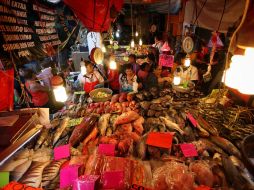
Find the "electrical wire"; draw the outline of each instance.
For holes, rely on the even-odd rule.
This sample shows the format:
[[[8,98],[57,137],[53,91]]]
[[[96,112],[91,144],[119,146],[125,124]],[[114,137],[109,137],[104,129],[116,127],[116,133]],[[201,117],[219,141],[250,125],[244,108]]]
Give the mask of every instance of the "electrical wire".
[[[227,2],[227,0],[224,0],[224,5],[221,17],[219,23],[217,30],[218,31],[219,31],[222,21],[225,11]]]
[[[193,24],[195,25],[195,24],[199,17],[203,9],[207,2],[207,0],[205,0],[197,16],[196,17],[196,18]]]

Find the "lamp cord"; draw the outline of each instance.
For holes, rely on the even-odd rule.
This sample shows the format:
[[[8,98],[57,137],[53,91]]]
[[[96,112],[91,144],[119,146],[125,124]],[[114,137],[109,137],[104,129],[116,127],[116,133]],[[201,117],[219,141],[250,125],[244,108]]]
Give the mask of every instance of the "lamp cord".
[[[222,21],[225,11],[227,2],[227,0],[224,0],[224,5],[221,17],[219,23],[217,31],[219,31]]]
[[[133,15],[132,4],[132,0],[131,1],[131,15],[132,29],[132,38],[134,36],[133,33]]]
[[[203,9],[207,2],[207,0],[205,0],[197,16],[196,17],[196,18],[193,24],[195,25],[195,24],[199,17]]]

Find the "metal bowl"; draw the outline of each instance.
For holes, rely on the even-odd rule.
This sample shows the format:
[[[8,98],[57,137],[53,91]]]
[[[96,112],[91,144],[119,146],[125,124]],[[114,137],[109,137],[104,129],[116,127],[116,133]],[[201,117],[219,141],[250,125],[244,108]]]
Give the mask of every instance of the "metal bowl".
[[[246,165],[248,169],[252,174],[253,176],[254,174],[254,134],[253,134],[251,135],[250,135],[244,138],[243,143],[242,141],[242,145],[241,149],[242,147],[243,158]]]
[[[194,89],[195,85],[195,83],[191,81],[187,84],[189,85],[185,88],[185,87],[182,86],[184,85],[176,85],[172,84],[172,87],[175,91],[183,93],[187,93]]]
[[[113,91],[111,89],[107,88],[98,88],[93,90],[89,93],[89,94],[93,101],[96,102],[104,102],[110,100],[112,96]],[[108,94],[108,96],[103,98],[98,98],[97,95],[99,92],[106,92],[104,93]]]

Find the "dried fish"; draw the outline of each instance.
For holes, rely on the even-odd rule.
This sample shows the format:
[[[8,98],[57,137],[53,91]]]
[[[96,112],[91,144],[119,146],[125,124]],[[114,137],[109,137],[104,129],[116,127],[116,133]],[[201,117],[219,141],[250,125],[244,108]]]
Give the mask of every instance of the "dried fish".
[[[49,161],[45,162],[32,162],[32,163],[30,167],[27,172],[23,175],[19,182],[27,185],[33,187],[38,188],[41,183],[42,177],[42,175],[44,168],[51,162]]]
[[[34,147],[35,150],[39,148],[43,143],[46,139],[48,135],[49,131],[50,130],[44,127],[42,130],[42,131],[37,141],[36,142],[35,149]]]
[[[27,160],[28,162],[29,156],[30,158],[33,154],[34,153],[32,149],[26,149],[19,151],[13,158],[13,159],[8,160],[4,165],[0,166],[0,171],[12,171],[18,166],[26,162]]]
[[[101,135],[104,136],[107,128],[108,128],[109,124],[109,122],[111,114],[107,113],[108,114],[103,114],[99,119],[98,123],[98,127]]]
[[[55,190],[59,188],[60,180],[60,175],[58,174],[50,183],[49,185],[45,187],[45,189],[50,190]]]
[[[59,173],[60,168],[62,164],[66,161],[66,159],[63,159],[59,160],[55,160],[50,163],[43,171],[42,176],[42,182],[41,180],[42,187],[48,186],[54,178],[56,178]]]
[[[211,136],[211,138],[210,138],[212,142],[221,148],[226,152],[235,156],[239,158],[241,158],[241,154],[240,152],[231,142],[224,138],[217,136]]]
[[[67,126],[70,119],[71,118],[67,117],[63,119],[60,125],[57,129],[55,133],[53,141],[53,145],[57,144],[56,143],[59,139],[61,135]]]
[[[11,172],[12,180],[17,181],[20,179],[29,168],[32,162],[32,160],[28,159],[30,160],[28,160],[24,163],[18,166],[14,169],[15,170]]]
[[[45,162],[51,160],[51,159],[53,155],[53,150],[50,148],[41,148],[37,150],[36,150],[32,156],[32,160],[38,162]]]
[[[160,117],[160,120],[165,123],[166,127],[168,127],[169,130],[174,130],[178,131],[181,135],[184,135],[184,131],[179,127],[179,125],[173,122],[167,118],[165,117]]]

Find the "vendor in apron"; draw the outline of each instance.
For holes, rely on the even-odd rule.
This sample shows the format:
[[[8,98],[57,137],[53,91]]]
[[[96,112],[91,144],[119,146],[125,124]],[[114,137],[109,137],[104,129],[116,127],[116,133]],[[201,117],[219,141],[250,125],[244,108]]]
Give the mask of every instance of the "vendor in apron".
[[[87,61],[85,63],[86,70],[86,74],[84,75],[82,79],[82,83],[84,84],[84,90],[87,94],[88,93],[95,89],[95,88],[103,86],[104,82],[104,80],[103,78],[98,71],[94,70],[94,67],[92,63]]]

